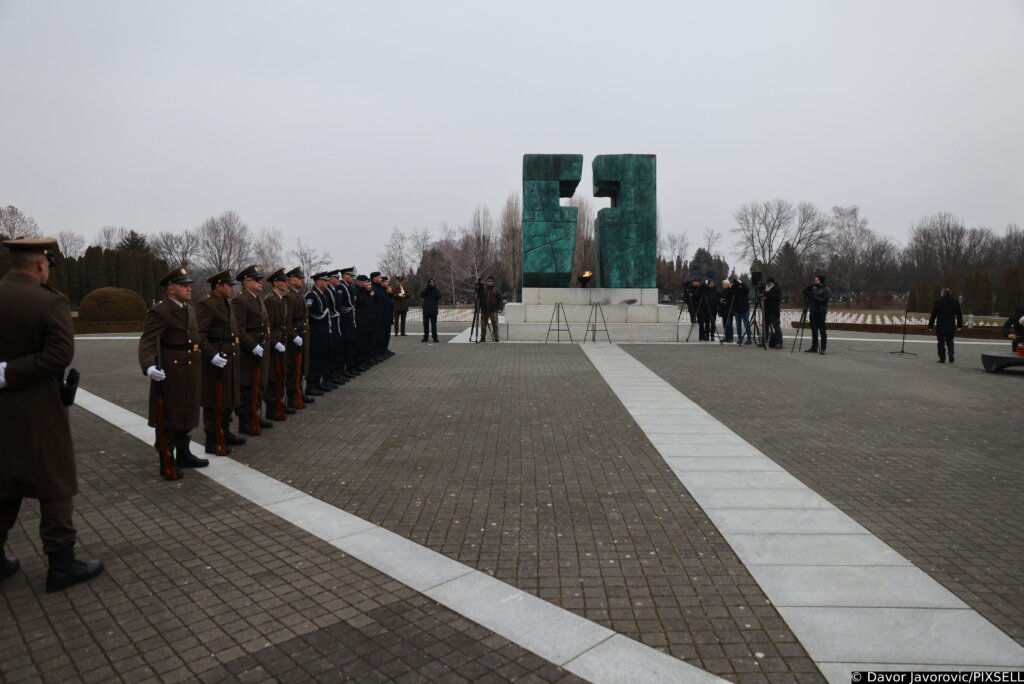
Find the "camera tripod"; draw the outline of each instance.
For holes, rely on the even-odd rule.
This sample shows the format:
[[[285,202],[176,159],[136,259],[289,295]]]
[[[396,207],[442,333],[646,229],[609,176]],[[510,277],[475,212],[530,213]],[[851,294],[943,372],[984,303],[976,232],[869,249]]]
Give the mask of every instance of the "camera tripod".
[[[767,335],[763,335],[761,325],[758,318],[759,311],[762,319],[767,320],[764,310],[764,296],[760,293],[756,293],[755,302],[751,312],[750,325],[750,330],[753,344],[767,350]]]
[[[797,347],[798,340],[802,351],[802,340],[804,335],[810,300],[810,296],[805,294],[803,309],[801,315],[798,333],[794,337],[793,344],[791,350],[791,355]]]

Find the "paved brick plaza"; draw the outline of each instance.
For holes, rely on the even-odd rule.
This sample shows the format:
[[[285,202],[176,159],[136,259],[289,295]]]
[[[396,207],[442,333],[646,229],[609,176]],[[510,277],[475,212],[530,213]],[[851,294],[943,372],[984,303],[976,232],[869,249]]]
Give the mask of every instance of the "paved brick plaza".
[[[822,681],[822,672],[736,554],[579,346],[422,344],[414,334],[393,341],[397,356],[237,450],[234,459],[280,482],[648,646],[735,682]],[[0,586],[0,609],[16,627],[0,633],[0,677],[8,681],[124,680],[297,681],[308,679],[378,681],[552,681],[576,676],[401,583],[196,472],[177,484],[160,481],[152,448],[80,407],[71,414],[83,489],[76,501],[82,549],[107,563],[104,576],[62,594],[45,595],[35,505],[27,504],[9,543],[24,569]],[[894,343],[878,338],[869,342],[830,342],[828,357],[716,345],[632,345],[625,351],[917,566],[1015,640],[1024,645],[1024,516],[1019,506],[1022,374],[984,375],[976,347],[961,345],[955,367],[935,365],[933,345],[912,345],[919,357],[890,355]],[[133,340],[79,340],[75,358],[84,389],[135,413],[145,411],[146,380],[135,365]]]

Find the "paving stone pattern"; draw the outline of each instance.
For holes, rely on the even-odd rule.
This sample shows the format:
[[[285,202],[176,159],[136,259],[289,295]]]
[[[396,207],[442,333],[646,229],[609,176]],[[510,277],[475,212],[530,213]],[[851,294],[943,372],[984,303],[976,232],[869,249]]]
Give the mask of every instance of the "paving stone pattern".
[[[719,675],[745,682],[821,681],[820,674],[761,590],[577,347],[549,345],[425,345],[410,337],[392,341],[398,355],[235,452],[238,460],[299,489],[574,612]],[[127,393],[114,387],[118,376],[96,372],[118,357],[114,347],[99,349],[80,344],[76,364],[91,371],[86,389],[141,412],[146,380],[139,372],[132,376],[138,398],[126,403]]]
[[[9,542],[24,568],[0,586],[0,681],[104,682],[167,681],[235,682],[342,681],[380,682],[581,681],[564,671],[402,585],[195,473],[177,484],[158,480],[156,455],[143,444],[83,410],[73,408],[73,429],[79,463],[81,492],[76,499],[80,555],[104,559],[105,574],[87,583],[54,595],[44,593],[45,563],[37,537],[38,505],[27,500]]]
[[[978,355],[988,348],[960,346],[956,365],[937,365],[933,347],[913,346],[920,356],[901,356],[887,353],[900,347],[895,343],[830,342],[826,356],[728,345],[654,346],[632,345],[623,348],[826,499],[844,511],[1019,642],[1024,644],[1024,514],[1019,497],[1024,488],[1024,471],[1021,467],[1021,401],[1024,396],[1023,374],[991,375],[982,371]]]

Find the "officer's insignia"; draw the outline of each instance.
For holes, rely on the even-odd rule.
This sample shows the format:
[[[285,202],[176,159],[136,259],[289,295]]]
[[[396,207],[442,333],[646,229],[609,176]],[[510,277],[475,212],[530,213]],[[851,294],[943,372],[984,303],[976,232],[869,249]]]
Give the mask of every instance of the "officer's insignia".
[[[186,275],[186,271],[184,268],[180,268],[182,269],[179,269],[179,274],[182,275]]]

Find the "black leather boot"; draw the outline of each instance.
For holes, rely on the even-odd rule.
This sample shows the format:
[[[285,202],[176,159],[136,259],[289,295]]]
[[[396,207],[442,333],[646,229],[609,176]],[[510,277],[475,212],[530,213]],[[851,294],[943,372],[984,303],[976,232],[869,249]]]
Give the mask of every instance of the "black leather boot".
[[[225,439],[225,444],[228,446],[234,446],[243,445],[246,443],[246,439],[235,434],[230,431],[231,415],[230,411],[226,411],[224,415],[223,428]],[[246,423],[245,428],[249,427]]]
[[[49,561],[49,569],[46,580],[46,591],[51,593],[65,589],[99,575],[103,568],[101,560],[93,560],[83,561],[75,559],[74,544],[48,555]]]
[[[243,414],[239,416],[239,427],[240,433],[245,434],[251,434],[251,416]],[[225,436],[228,432],[227,426],[225,426]]]
[[[179,472],[179,478],[181,475],[180,470],[184,468],[201,468],[209,465],[208,459],[198,457],[192,454],[189,446],[190,440],[187,435],[181,438],[176,438],[175,443],[175,465]]]
[[[2,545],[0,545],[0,581],[15,574],[20,567],[20,562],[18,558],[13,556],[8,557],[5,553],[2,552]]]
[[[259,422],[261,429],[267,429],[275,427],[272,422],[261,416]]]
[[[205,449],[205,453],[217,455],[216,444],[216,431],[205,431],[206,438]],[[230,455],[232,450],[228,447],[226,451],[225,455]]]

